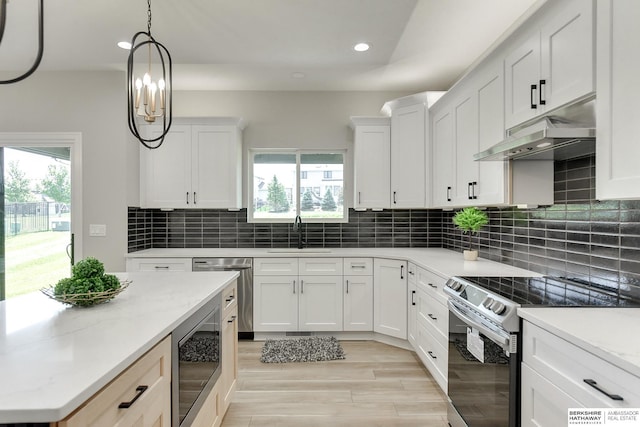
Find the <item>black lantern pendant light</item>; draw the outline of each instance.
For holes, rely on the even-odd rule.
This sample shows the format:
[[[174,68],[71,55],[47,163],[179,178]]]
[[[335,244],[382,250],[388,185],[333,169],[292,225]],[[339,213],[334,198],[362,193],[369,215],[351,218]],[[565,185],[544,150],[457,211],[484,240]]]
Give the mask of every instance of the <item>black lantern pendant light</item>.
[[[23,74],[17,77],[6,80],[0,80],[0,84],[10,84],[18,82],[27,78],[37,69],[42,59],[44,43],[43,22],[43,0],[39,0],[38,17],[38,26],[39,30],[38,41],[38,52],[35,61],[29,70],[28,70]],[[8,0],[0,0],[0,44],[1,46],[5,28],[7,16],[7,4]]]
[[[151,34],[151,0],[147,0],[148,8],[148,15],[147,32],[138,32],[133,36],[127,66],[128,124],[131,132],[146,148],[153,149],[160,147],[171,126],[172,118],[172,68],[171,57],[165,46],[155,40]],[[141,133],[137,122],[140,117],[147,123],[155,123],[158,118],[162,120],[162,133],[158,136],[145,138]],[[146,47],[146,70],[142,76],[134,76],[134,58],[137,50]],[[156,75],[152,75],[152,59],[159,60],[160,64],[155,71]],[[159,80],[154,80],[161,72]],[[140,41],[136,41],[138,37],[142,37]]]

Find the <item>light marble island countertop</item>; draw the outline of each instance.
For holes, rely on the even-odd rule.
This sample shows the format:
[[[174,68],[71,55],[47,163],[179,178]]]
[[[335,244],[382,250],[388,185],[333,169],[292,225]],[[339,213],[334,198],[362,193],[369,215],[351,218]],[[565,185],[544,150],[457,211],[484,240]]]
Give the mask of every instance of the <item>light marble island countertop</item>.
[[[640,308],[592,307],[526,307],[518,309],[518,315],[524,319],[634,375],[640,378],[640,341],[637,337],[640,326]]]
[[[204,273],[166,272],[160,273],[116,273],[120,278],[133,281],[126,290],[107,303],[88,308],[71,307],[50,299],[39,291],[0,302],[0,417],[0,423],[37,422],[53,422],[63,419],[117,376],[236,278],[238,272],[208,272]]]
[[[126,258],[184,258],[207,257],[374,257],[406,260],[414,263],[420,267],[425,268],[445,278],[457,275],[475,276],[542,276],[538,273],[481,258],[476,261],[464,261],[463,253],[441,248],[307,248],[299,250],[290,248],[227,248],[223,249],[213,248],[176,248],[174,249],[149,249],[126,254]]]

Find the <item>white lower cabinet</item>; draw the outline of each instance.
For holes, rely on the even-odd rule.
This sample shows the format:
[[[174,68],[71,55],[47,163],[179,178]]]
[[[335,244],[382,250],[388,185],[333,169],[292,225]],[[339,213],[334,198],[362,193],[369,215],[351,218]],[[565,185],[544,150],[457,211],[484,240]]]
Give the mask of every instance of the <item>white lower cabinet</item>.
[[[407,280],[408,270],[406,261],[376,258],[374,261],[374,331],[383,334],[402,339],[407,339]]]
[[[254,332],[323,331],[343,331],[343,293],[342,258],[316,258],[312,259],[282,258],[254,259]]]
[[[522,408],[521,423],[522,427],[533,426],[540,427],[566,425],[569,408],[640,408],[640,378],[553,334],[527,321],[523,321],[523,331],[522,394]]]
[[[407,338],[410,344],[414,349],[417,348],[416,341],[417,343],[417,300],[416,302],[417,295],[417,266],[412,263],[408,263],[408,286],[407,317]]]
[[[373,276],[357,276],[344,276],[344,298],[343,331],[373,331]]]
[[[192,271],[192,258],[128,258],[126,261],[126,272],[149,271],[156,271],[160,272],[171,271]]]

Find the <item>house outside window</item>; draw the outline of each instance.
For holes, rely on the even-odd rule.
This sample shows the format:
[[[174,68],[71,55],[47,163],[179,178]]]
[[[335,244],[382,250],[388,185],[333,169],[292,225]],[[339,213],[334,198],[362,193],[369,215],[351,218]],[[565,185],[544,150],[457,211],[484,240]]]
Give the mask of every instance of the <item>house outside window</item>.
[[[344,184],[344,151],[333,152],[298,150],[250,150],[250,177],[252,184],[249,189],[251,202],[248,208],[248,221],[253,222],[292,222],[298,214],[308,222],[347,222],[347,210],[344,204],[343,192]],[[304,187],[299,183],[302,179],[306,180]]]

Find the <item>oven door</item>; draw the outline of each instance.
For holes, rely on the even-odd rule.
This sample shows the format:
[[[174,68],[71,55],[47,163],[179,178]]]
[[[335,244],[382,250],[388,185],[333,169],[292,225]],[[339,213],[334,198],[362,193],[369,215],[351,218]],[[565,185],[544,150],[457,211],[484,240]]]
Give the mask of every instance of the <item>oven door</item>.
[[[508,333],[490,324],[476,314],[449,300],[449,343],[448,376],[448,394],[450,402],[448,413],[449,424],[453,427],[517,427],[519,417],[519,400],[517,335]]]

